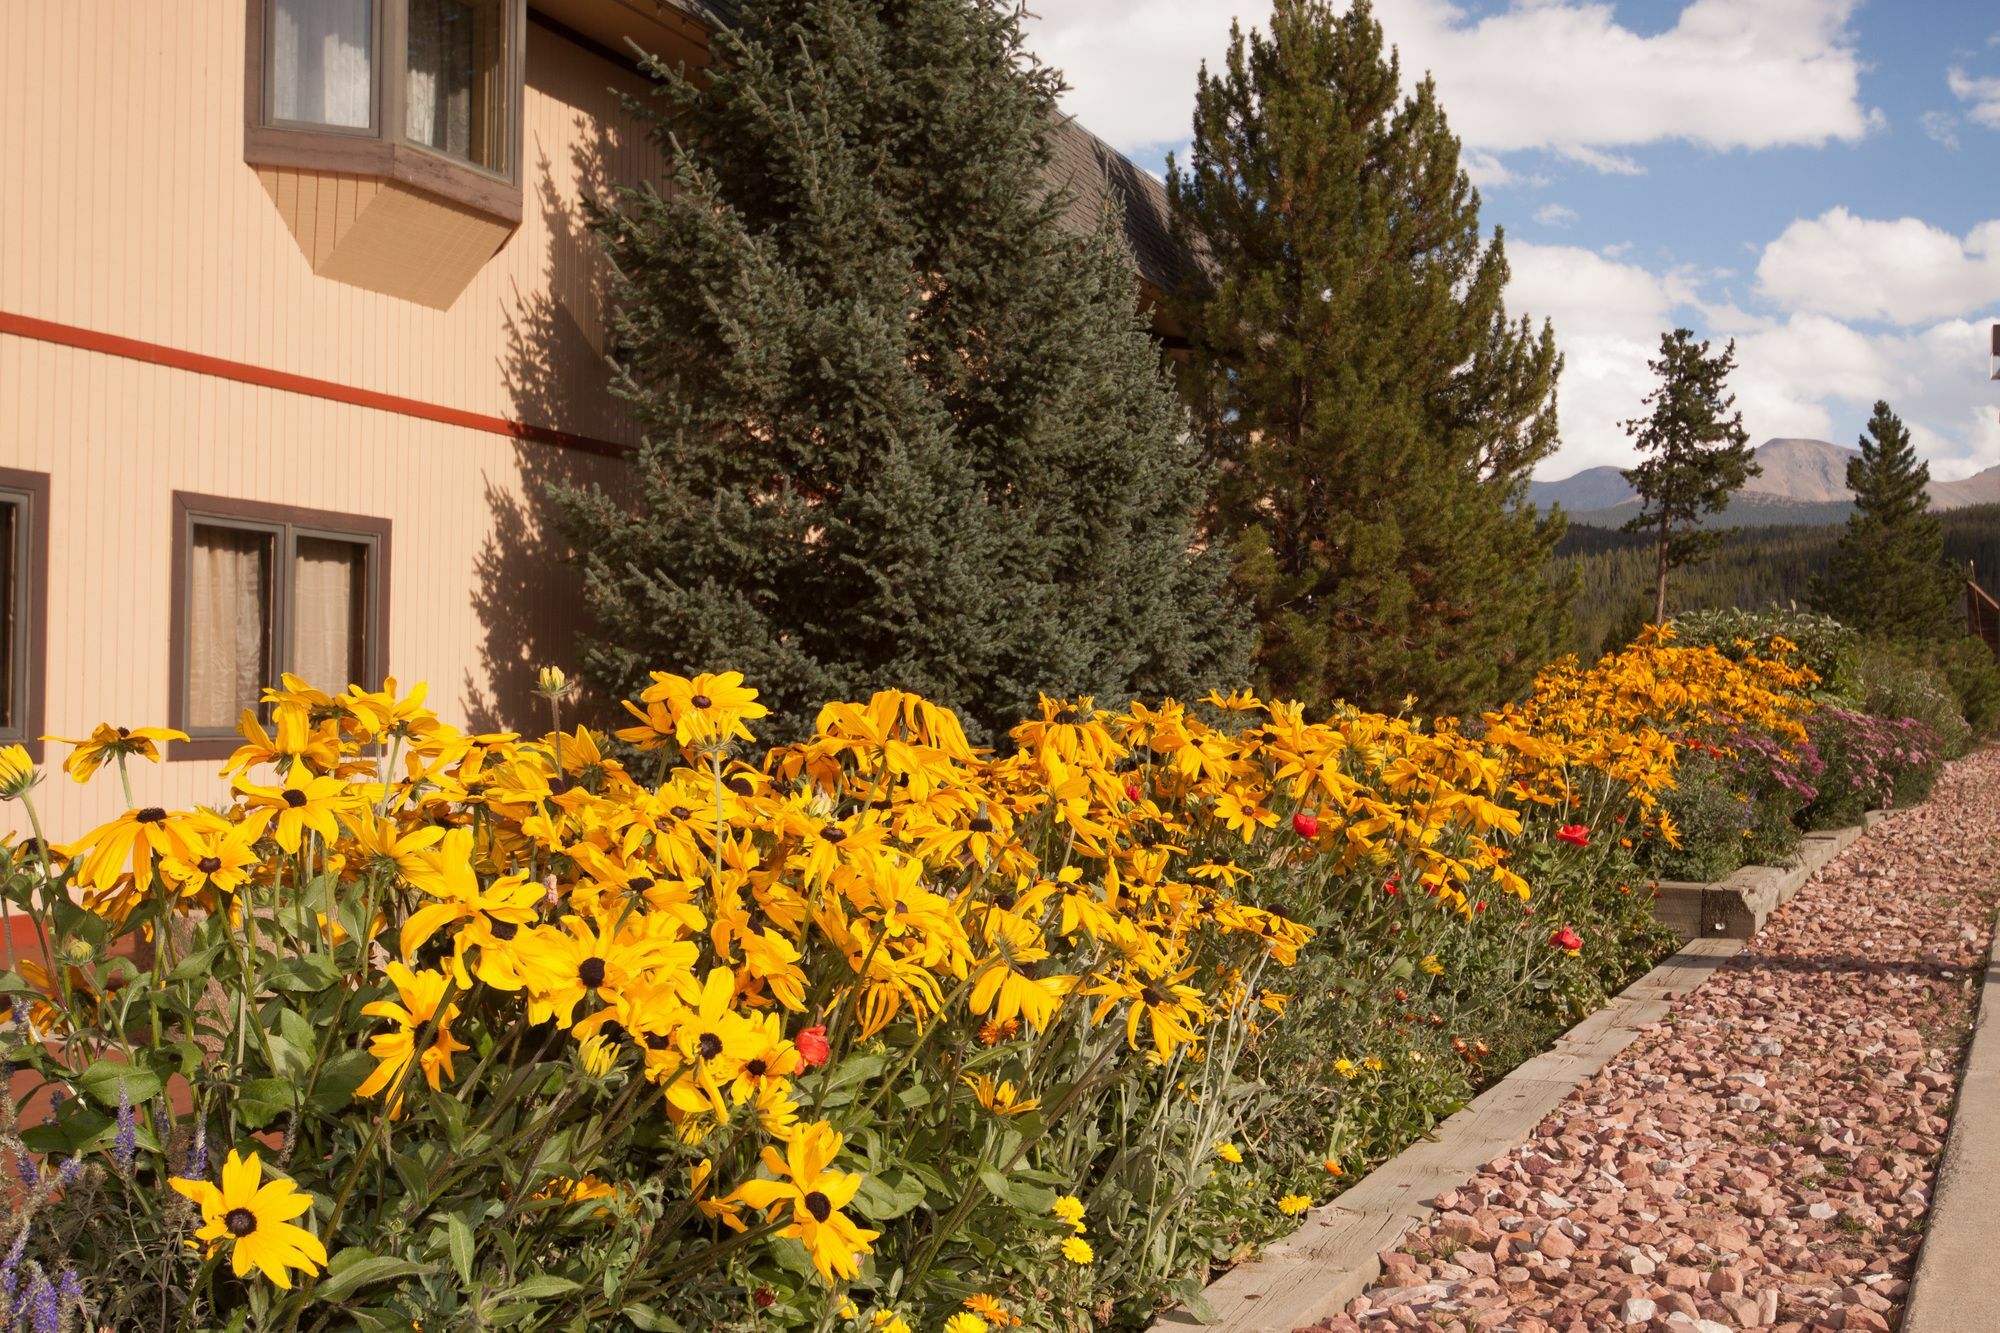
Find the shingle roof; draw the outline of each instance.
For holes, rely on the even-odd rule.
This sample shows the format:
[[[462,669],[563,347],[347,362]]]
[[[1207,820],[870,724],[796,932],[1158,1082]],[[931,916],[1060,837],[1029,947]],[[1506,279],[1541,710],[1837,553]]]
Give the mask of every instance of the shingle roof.
[[[1051,183],[1070,195],[1065,219],[1080,232],[1096,228],[1109,198],[1123,207],[1125,232],[1143,282],[1160,292],[1172,291],[1187,261],[1171,234],[1168,198],[1163,184],[1070,117],[1063,117],[1052,136]],[[673,4],[712,25],[729,25],[740,13],[740,0],[669,0]]]

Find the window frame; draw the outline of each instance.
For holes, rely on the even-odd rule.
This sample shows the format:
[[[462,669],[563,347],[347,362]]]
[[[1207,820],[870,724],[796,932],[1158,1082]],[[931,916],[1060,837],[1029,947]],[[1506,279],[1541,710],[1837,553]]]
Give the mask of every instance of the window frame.
[[[20,505],[24,519],[17,526],[12,596],[18,599],[16,612],[21,630],[14,646],[15,704],[19,714],[18,726],[0,728],[0,744],[21,744],[33,762],[42,762],[46,704],[50,501],[50,479],[47,473],[0,467],[0,500]]]
[[[342,173],[392,179],[514,226],[522,222],[522,167],[525,107],[527,0],[507,0],[507,91],[506,172],[496,172],[406,139],[403,132],[404,86],[402,75],[407,59],[407,0],[371,0],[373,129],[361,129],[275,119],[268,114],[266,16],[270,0],[246,0],[246,47],[244,160],[249,165]]]
[[[189,660],[193,537],[197,524],[268,533],[273,535],[270,653],[274,676],[290,670],[291,622],[296,545],[299,537],[331,539],[365,545],[369,550],[363,619],[366,636],[362,683],[373,685],[388,675],[392,542],[393,523],[391,519],[176,491],[172,498],[172,539],[169,644],[169,725],[190,735],[190,740],[170,743],[169,759],[226,759],[242,742],[235,729],[195,729],[189,725]]]

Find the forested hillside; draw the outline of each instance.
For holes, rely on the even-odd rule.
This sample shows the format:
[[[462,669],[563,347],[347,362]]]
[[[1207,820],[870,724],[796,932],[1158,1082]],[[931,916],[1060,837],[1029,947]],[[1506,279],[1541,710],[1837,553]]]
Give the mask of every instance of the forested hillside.
[[[1825,571],[1841,530],[1841,525],[1752,527],[1727,537],[1714,558],[1701,567],[1675,572],[1669,603],[1678,611],[1735,606],[1750,608],[1804,600],[1809,579]],[[1558,562],[1579,572],[1572,648],[1589,656],[1601,651],[1611,630],[1636,626],[1653,579],[1653,554],[1646,535],[1572,524],[1558,548]],[[1971,561],[1982,584],[1992,591],[2000,580],[2000,505],[1982,505],[1941,514],[1948,558],[1962,567]]]

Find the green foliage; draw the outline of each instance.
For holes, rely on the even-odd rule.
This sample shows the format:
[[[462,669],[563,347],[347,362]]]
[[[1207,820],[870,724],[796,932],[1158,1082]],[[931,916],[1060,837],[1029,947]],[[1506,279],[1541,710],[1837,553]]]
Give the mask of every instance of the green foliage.
[[[1962,755],[1969,749],[1974,734],[1959,707],[1957,695],[1945,673],[1932,667],[1907,649],[1880,643],[1864,646],[1857,658],[1856,682],[1859,706],[1865,712],[1882,719],[1915,719],[1933,731],[1948,758]]]
[[[1918,460],[1907,429],[1885,401],[1878,401],[1860,445],[1861,454],[1847,466],[1847,486],[1854,492],[1856,508],[1842,531],[1826,581],[1816,582],[1811,595],[1815,605],[1870,636],[1911,643],[1927,643],[1950,635],[1956,627],[1962,576],[1946,563],[1942,524],[1930,510],[1928,494],[1929,466]]]
[[[1172,302],[1194,345],[1183,378],[1205,448],[1220,468],[1207,532],[1234,556],[1234,582],[1261,622],[1258,683],[1319,709],[1337,697],[1386,710],[1412,692],[1433,712],[1490,704],[1519,690],[1560,640],[1568,594],[1548,565],[1561,520],[1518,508],[1531,467],[1556,449],[1555,383],[1561,366],[1550,328],[1510,321],[1503,300],[1509,272],[1500,236],[1483,242],[1474,192],[1429,79],[1407,93],[1367,0],[1345,10],[1324,0],[1279,0],[1267,31],[1235,32],[1224,68],[1200,77],[1191,158],[1170,165],[1169,186],[1184,243],[1208,259]]]
[[[1655,846],[1649,859],[1650,873],[1658,879],[1705,883],[1721,881],[1745,864],[1752,863],[1751,848],[1759,823],[1757,804],[1731,782],[1731,776],[1712,758],[1702,756],[1686,760],[1676,773],[1676,787],[1663,798],[1663,806],[1679,828],[1681,847]]]
[[[1773,606],[1758,610],[1730,607],[1686,613],[1673,619],[1677,642],[1688,647],[1710,646],[1739,661],[1745,653],[1735,645],[1748,641],[1761,656],[1770,654],[1774,636],[1788,640],[1797,650],[1796,660],[1821,678],[1817,694],[1859,701],[1860,689],[1857,667],[1862,638],[1852,629],[1832,616]]]
[[[1725,535],[1713,559],[1697,569],[1680,571],[1670,591],[1669,612],[1677,618],[1695,610],[1736,607],[1753,608],[1804,602],[1813,576],[1826,576],[1840,528],[1825,526],[1776,526],[1743,530]],[[1642,597],[1651,614],[1655,556],[1646,536],[1572,523],[1557,550],[1563,575],[1577,580],[1571,649],[1591,658],[1612,639],[1625,609]],[[1972,568],[1984,586],[2000,586],[2000,504],[1952,510],[1940,515],[1947,559],[1956,569]]]
[[[651,102],[633,105],[668,163],[672,189],[627,184],[594,216],[611,265],[617,389],[646,432],[625,479],[614,486],[552,489],[582,566],[600,636],[587,655],[596,686],[613,697],[643,683],[643,665],[744,670],[764,686],[778,735],[798,735],[819,702],[900,686],[959,710],[978,737],[1032,709],[1038,689],[1107,698],[1194,692],[1229,677],[1245,646],[1241,620],[1223,600],[1221,557],[1193,553],[1192,501],[1207,485],[1179,403],[1140,315],[1137,279],[1108,202],[1096,233],[1078,236],[1062,219],[1071,201],[1047,188],[1059,77],[1024,53],[1017,11],[997,0],[911,0],[888,10],[868,0],[748,0],[699,79],[654,63]]]
[[[1987,738],[2000,726],[2000,662],[1984,643],[1968,636],[1930,647],[1926,652],[1926,661],[1943,676],[1950,686],[1973,738]]]
[[[1652,408],[1648,416],[1624,423],[1644,458],[1623,476],[1637,490],[1642,511],[1625,525],[1625,531],[1654,533],[1656,581],[1653,621],[1665,621],[1670,572],[1706,560],[1720,540],[1720,532],[1696,526],[1702,515],[1719,513],[1748,478],[1759,475],[1733,394],[1726,390],[1727,377],[1734,367],[1734,341],[1712,356],[1708,341],[1695,342],[1691,330],[1677,329],[1662,336],[1659,358],[1648,362],[1660,383],[1644,400]]]

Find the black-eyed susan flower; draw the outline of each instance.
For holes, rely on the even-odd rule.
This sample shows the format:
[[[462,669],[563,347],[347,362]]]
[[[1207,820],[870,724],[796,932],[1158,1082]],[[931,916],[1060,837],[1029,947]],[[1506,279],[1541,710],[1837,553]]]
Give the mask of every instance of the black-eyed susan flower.
[[[157,763],[161,758],[157,745],[163,742],[189,740],[187,733],[172,728],[158,727],[128,728],[100,722],[86,739],[75,740],[54,736],[41,737],[46,741],[57,741],[75,747],[62,766],[77,783],[87,782],[105,763],[133,756]]]
[[[306,831],[316,832],[327,846],[339,840],[339,819],[356,811],[362,804],[361,795],[342,778],[316,775],[303,765],[293,765],[281,787],[266,787],[250,783],[238,775],[234,784],[249,805],[246,821],[262,831],[267,830],[283,851],[298,853]]]
[[[1039,1108],[1041,1102],[1035,1098],[1020,1098],[1015,1084],[1010,1081],[995,1081],[983,1073],[964,1075],[961,1081],[973,1090],[975,1098],[984,1109],[998,1116],[1009,1117],[1024,1114]]]
[[[425,1081],[434,1092],[440,1088],[442,1079],[453,1075],[452,1056],[469,1048],[454,1037],[449,1028],[459,1011],[456,1002],[439,1009],[450,981],[443,973],[431,970],[416,972],[400,962],[390,962],[384,972],[398,993],[399,1000],[377,1000],[362,1007],[363,1015],[391,1020],[394,1029],[371,1038],[369,1053],[379,1061],[376,1068],[356,1090],[356,1097],[373,1097],[393,1088],[394,1092],[387,1111],[392,1120],[400,1116],[405,1085],[404,1071],[414,1058]],[[437,1022],[429,1044],[419,1055],[416,1048],[418,1034],[436,1018]]]
[[[129,866],[136,889],[142,890],[151,881],[155,857],[183,856],[186,848],[182,834],[187,816],[173,814],[158,805],[131,809],[89,833],[75,843],[57,849],[71,860],[82,859],[75,876],[77,882],[93,890],[108,891]]]
[[[241,1278],[256,1270],[282,1289],[291,1289],[291,1269],[315,1276],[329,1260],[323,1244],[312,1232],[292,1222],[311,1208],[312,1196],[299,1191],[291,1180],[280,1178],[263,1184],[261,1159],[253,1151],[246,1160],[232,1149],[222,1167],[220,1188],[206,1181],[175,1178],[169,1181],[174,1190],[190,1200],[200,1209],[204,1224],[195,1234],[195,1241],[205,1244],[210,1258],[227,1245],[233,1272]]]
[[[744,685],[742,673],[733,671],[718,673],[702,673],[691,679],[664,672],[651,672],[652,684],[640,694],[642,703],[665,702],[673,722],[676,739],[681,746],[706,745],[732,739],[747,741],[754,739],[745,722],[766,716],[769,709],[756,702],[759,692]]]
[[[178,850],[160,857],[159,868],[161,878],[173,886],[183,899],[207,895],[234,896],[256,871],[261,861],[255,852],[256,830],[245,824],[233,824],[222,818],[198,812],[183,823]]]
[[[787,1209],[792,1221],[777,1234],[800,1239],[823,1278],[851,1279],[858,1273],[860,1257],[870,1252],[879,1232],[859,1227],[840,1210],[851,1201],[864,1179],[859,1173],[843,1173],[827,1169],[842,1148],[843,1138],[826,1122],[816,1122],[797,1131],[782,1156],[772,1147],[763,1148],[762,1162],[775,1179],[746,1181],[728,1197],[767,1213],[782,1207]]]

